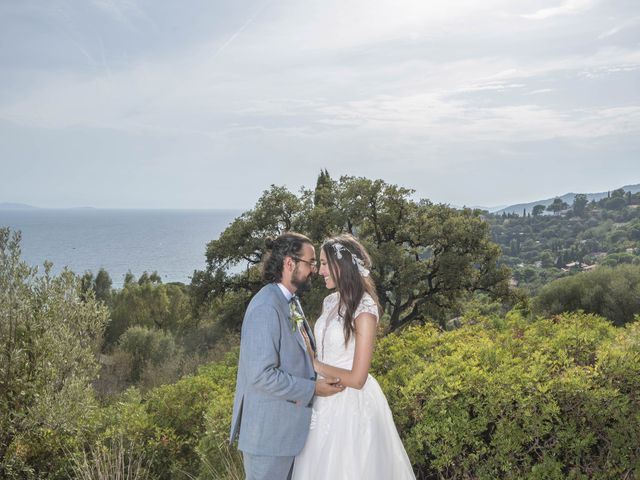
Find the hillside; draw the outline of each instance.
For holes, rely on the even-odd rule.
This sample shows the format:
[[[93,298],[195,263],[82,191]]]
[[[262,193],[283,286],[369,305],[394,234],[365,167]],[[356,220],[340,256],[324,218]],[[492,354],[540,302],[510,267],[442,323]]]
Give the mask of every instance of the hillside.
[[[551,204],[555,198],[559,198],[563,201],[569,204],[572,204],[575,197],[578,193],[571,192],[560,196],[551,198],[544,199],[526,203],[521,203],[502,208],[497,210],[489,209],[490,212],[497,214],[507,213],[505,214],[515,213],[521,215],[524,209],[525,210],[530,213],[535,205],[544,205],[545,207]],[[590,201],[598,201],[608,196],[611,192],[586,193],[587,199]],[[627,185],[620,188],[627,192],[631,192],[633,194],[640,192],[640,184],[636,184],[632,185]]]
[[[611,196],[591,201],[579,211],[573,206],[553,215],[522,215],[522,210],[517,213],[486,214],[491,227],[492,240],[502,248],[503,254],[501,261],[511,268],[513,276],[512,283],[524,287],[534,293],[540,287],[554,279],[594,268],[598,265],[640,264],[640,194],[629,191],[615,190]]]

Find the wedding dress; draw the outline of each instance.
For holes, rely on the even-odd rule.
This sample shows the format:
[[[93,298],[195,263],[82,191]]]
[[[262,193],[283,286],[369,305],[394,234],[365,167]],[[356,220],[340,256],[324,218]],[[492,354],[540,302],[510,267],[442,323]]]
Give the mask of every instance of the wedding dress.
[[[314,398],[310,431],[303,449],[295,460],[292,479],[297,480],[394,480],[415,479],[410,462],[397,431],[385,396],[376,380],[370,374],[361,390],[348,387],[343,391],[331,396]],[[351,369],[355,351],[355,334],[351,336],[345,347],[342,318],[338,315],[339,293],[334,293],[325,298],[322,313],[314,327],[318,359],[324,363],[345,369]],[[378,317],[377,307],[371,296],[365,293],[355,313],[354,318],[364,311]]]

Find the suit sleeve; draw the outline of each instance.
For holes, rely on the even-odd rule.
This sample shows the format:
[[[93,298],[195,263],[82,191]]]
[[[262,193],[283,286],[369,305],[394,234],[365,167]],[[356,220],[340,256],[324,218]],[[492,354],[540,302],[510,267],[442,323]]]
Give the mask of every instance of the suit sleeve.
[[[315,390],[315,381],[305,378],[294,376],[280,369],[279,353],[280,345],[281,325],[276,308],[264,305],[247,313],[243,327],[241,347],[241,355],[247,359],[248,379],[255,388],[280,399],[292,401],[299,401],[305,405],[309,403],[313,397]]]

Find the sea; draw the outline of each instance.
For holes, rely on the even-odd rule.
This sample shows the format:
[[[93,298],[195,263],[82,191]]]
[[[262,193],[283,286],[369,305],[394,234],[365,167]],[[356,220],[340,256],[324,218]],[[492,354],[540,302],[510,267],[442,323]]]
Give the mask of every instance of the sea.
[[[189,283],[194,270],[203,270],[206,264],[205,254],[207,243],[217,238],[231,222],[243,212],[239,210],[133,210],[82,209],[17,209],[13,210],[0,210],[0,227],[8,227],[13,231],[21,231],[22,260],[33,266],[42,266],[45,261],[53,262],[53,273],[57,274],[66,267],[79,275],[91,270],[95,275],[102,267],[108,272],[116,288],[122,287],[126,272],[130,271],[137,278],[144,272],[157,271],[164,283],[173,282]]]

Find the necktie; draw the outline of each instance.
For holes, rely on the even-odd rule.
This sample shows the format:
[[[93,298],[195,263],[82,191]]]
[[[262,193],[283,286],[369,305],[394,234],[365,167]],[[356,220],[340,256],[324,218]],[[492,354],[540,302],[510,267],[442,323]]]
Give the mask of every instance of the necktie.
[[[302,316],[304,320],[302,324],[302,331],[301,332],[308,340],[314,353],[316,349],[315,343],[310,331],[308,324],[300,303],[298,296],[294,295],[290,300],[291,308],[293,308]]]

